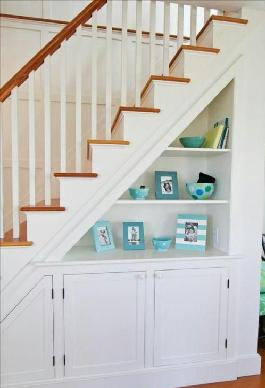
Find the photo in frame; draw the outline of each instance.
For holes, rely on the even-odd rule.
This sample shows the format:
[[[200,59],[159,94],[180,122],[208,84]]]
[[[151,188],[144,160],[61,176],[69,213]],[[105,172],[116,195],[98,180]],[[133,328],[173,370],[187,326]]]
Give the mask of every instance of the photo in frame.
[[[144,223],[142,222],[123,222],[123,249],[126,250],[144,250],[145,248],[144,233]]]
[[[191,250],[200,251],[204,251],[206,246],[207,228],[207,216],[205,215],[183,214],[177,216],[176,248],[177,249]]]
[[[100,252],[114,249],[115,248],[112,234],[111,226],[109,222],[107,221],[99,221],[93,226],[92,230],[95,246],[97,252]]]
[[[178,180],[177,176],[177,172],[171,171],[155,171],[155,195],[156,199],[169,200],[174,200],[179,199]]]

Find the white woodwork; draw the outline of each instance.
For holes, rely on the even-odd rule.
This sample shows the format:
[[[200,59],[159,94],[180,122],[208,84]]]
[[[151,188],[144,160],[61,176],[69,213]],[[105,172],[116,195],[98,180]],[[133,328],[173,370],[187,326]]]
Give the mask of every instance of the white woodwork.
[[[76,145],[75,150],[76,168],[76,172],[81,172],[82,166],[82,125],[81,121],[82,107],[82,69],[81,46],[81,40],[82,28],[81,26],[76,29],[76,73],[76,96],[75,94],[76,102],[75,119],[76,137],[75,142]]]
[[[0,106],[0,200],[1,198],[0,205],[0,238],[3,238],[5,233],[4,228],[4,183],[3,181],[4,177],[3,158],[3,131],[2,112],[2,106]]]
[[[225,343],[227,332],[227,301],[228,297],[227,280],[227,275],[225,271],[220,269],[191,269],[184,271],[157,271],[155,274],[155,341],[154,360],[155,366],[162,366],[174,364],[222,359],[226,359],[226,348]]]
[[[140,0],[136,2],[136,46],[135,67],[135,105],[136,107],[140,106],[141,102],[140,94],[141,92],[141,77],[142,55],[142,0]]]
[[[1,353],[2,371],[1,380],[3,384],[8,384],[29,381],[50,379],[54,377],[53,356],[53,312],[52,289],[52,276],[44,276],[42,280],[26,295],[21,295],[21,301],[10,314],[5,319],[1,325]]]
[[[64,306],[65,328],[65,355],[66,359],[65,372],[66,376],[77,376],[85,374],[107,373],[144,367],[144,321],[145,287],[144,273],[126,273],[85,274],[65,276],[64,287],[65,293]]]
[[[112,123],[111,121],[112,117],[111,113],[112,95],[112,2],[108,0],[107,5],[107,20],[106,43],[106,48],[107,52],[106,57],[106,139],[111,139],[111,127]]]
[[[12,92],[11,97],[11,123],[12,137],[11,142],[12,140],[12,216],[13,238],[19,238],[19,145],[18,122],[18,87],[15,87]]]
[[[205,24],[210,17],[212,15],[210,13],[210,9],[206,8],[204,8],[204,22]]]
[[[66,68],[67,42],[63,42],[61,46],[61,58],[60,65],[61,63],[60,76],[60,157],[61,159],[60,164],[61,170],[62,172],[66,171]]]
[[[184,28],[184,5],[182,4],[178,4],[178,12],[177,29],[177,48],[180,48],[183,43],[183,38],[184,32],[183,34]]]
[[[150,3],[150,17],[149,15],[150,21],[150,30],[149,53],[149,62],[150,62],[149,66],[150,70],[150,75],[155,74],[155,38],[156,16],[156,2],[155,0],[151,0]]]
[[[91,138],[95,139],[96,137],[97,139],[97,76],[98,78],[97,71],[98,52],[97,41],[97,11],[95,11],[92,16],[92,58],[91,81]]]
[[[126,106],[127,102],[127,84],[128,80],[127,77],[128,71],[127,73],[128,60],[127,62],[128,48],[127,46],[128,44],[127,30],[128,24],[128,4],[127,0],[122,1],[122,39],[121,60],[121,106]]]
[[[28,85],[29,89],[29,102],[28,106],[29,114],[29,204],[34,206],[36,201],[35,197],[36,185],[36,164],[35,141],[35,73],[34,71],[29,74],[29,81]]]
[[[196,45],[196,36],[197,18],[197,7],[192,5],[190,8],[190,44],[192,45]]]
[[[50,205],[51,201],[51,116],[50,81],[50,55],[45,59],[44,66],[44,83],[43,87],[44,93],[44,160],[44,187],[45,205]]]
[[[170,4],[169,0],[165,0],[167,1],[164,1],[164,33],[163,52],[163,75],[167,76],[169,73],[169,42],[170,22]]]

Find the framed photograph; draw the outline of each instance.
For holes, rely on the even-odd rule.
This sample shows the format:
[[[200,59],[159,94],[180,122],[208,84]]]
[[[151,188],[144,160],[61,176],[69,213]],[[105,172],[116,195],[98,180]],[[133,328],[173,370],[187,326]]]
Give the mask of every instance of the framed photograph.
[[[123,249],[126,250],[144,250],[145,248],[144,235],[144,226],[143,222],[124,222],[123,225]]]
[[[99,221],[94,225],[92,229],[95,246],[97,252],[100,252],[110,250],[115,248],[110,223],[107,221]]]
[[[177,221],[176,244],[176,249],[194,250],[199,251],[204,251],[206,246],[207,226],[207,216],[203,215],[183,214],[177,216]]]
[[[177,172],[169,171],[155,171],[155,195],[156,199],[175,200],[179,198],[178,185]]]

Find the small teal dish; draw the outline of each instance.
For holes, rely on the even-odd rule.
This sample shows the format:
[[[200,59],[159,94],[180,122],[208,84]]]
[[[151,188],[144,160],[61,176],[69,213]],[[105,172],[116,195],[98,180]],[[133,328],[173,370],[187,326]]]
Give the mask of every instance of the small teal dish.
[[[129,188],[129,193],[131,197],[135,200],[145,200],[148,196],[149,192],[149,188]]]
[[[153,238],[152,241],[154,249],[158,251],[167,251],[169,248],[171,244],[172,240],[170,237],[156,237],[158,238]]]
[[[193,199],[198,200],[206,200],[210,198],[213,194],[215,189],[215,184],[213,183],[186,183],[186,188],[188,193]]]
[[[205,140],[205,137],[203,136],[199,136],[195,137],[183,137],[179,138],[180,143],[186,148],[200,148],[203,144]]]

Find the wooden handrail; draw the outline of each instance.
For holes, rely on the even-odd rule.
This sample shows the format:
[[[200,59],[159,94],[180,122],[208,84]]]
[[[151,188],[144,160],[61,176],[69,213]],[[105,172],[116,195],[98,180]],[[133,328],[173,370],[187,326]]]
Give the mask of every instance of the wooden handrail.
[[[32,70],[36,71],[41,65],[45,60],[47,56],[51,55],[60,48],[62,42],[69,39],[75,32],[77,28],[83,24],[92,17],[93,12],[101,8],[108,0],[95,0],[86,7],[74,18],[50,41],[34,56],[13,76],[10,80],[6,82],[0,90],[0,101],[4,102],[6,98],[10,95],[12,91],[16,86],[20,86],[28,77]]]

